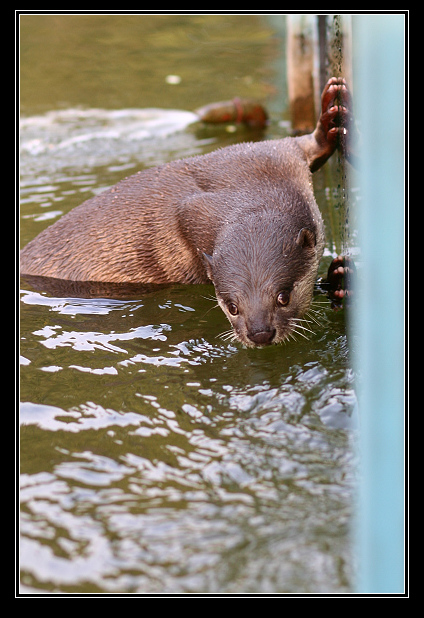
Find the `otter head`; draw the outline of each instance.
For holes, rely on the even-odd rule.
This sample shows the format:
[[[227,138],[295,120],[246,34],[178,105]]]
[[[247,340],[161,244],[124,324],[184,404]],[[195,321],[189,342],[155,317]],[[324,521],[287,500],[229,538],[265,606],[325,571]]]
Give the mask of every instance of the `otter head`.
[[[218,302],[233,327],[235,337],[243,344],[250,347],[281,343],[296,329],[299,320],[309,308],[321,253],[322,242],[318,242],[313,226],[285,230],[276,218],[263,217],[250,222],[234,225],[217,239],[212,256],[204,255],[208,275],[214,284]]]

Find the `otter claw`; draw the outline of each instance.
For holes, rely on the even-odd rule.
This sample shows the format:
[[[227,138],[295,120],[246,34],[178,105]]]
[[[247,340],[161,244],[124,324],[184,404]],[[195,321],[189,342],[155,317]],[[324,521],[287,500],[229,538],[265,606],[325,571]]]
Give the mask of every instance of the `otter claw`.
[[[327,295],[331,302],[332,309],[337,310],[343,307],[343,299],[350,299],[352,295],[352,278],[355,272],[355,267],[354,262],[349,258],[340,255],[333,259],[328,269],[327,278],[320,282],[320,287]]]
[[[323,91],[321,99],[321,111],[315,131],[311,135],[311,139],[304,139],[301,144],[308,159],[310,170],[314,172],[321,167],[330,156],[338,149],[355,168],[357,161],[357,151],[359,139],[352,111],[352,99],[344,78],[336,78],[332,77],[327,83]]]
[[[326,138],[327,142],[337,148],[341,153],[352,165],[357,166],[357,153],[359,138],[352,111],[352,98],[346,82],[343,78],[331,78],[327,83],[322,96],[322,110],[320,119],[321,129]]]

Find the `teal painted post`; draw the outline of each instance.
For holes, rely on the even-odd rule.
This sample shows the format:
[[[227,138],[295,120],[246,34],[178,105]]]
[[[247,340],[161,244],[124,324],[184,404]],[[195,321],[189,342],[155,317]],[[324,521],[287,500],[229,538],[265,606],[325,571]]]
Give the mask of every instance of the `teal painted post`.
[[[357,593],[379,594],[401,594],[406,592],[404,551],[405,547],[405,400],[405,239],[406,235],[405,164],[405,14],[369,14],[353,17],[354,105],[362,136],[360,182],[361,199],[358,205],[359,234],[361,255],[358,271],[357,310],[353,318],[354,362],[358,375],[360,427],[360,481],[356,537],[358,562]]]

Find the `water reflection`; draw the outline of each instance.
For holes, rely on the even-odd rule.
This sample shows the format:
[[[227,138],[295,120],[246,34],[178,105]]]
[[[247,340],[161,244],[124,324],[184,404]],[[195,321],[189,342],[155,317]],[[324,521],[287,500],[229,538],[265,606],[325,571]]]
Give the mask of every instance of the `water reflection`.
[[[58,439],[52,472],[23,474],[23,565],[27,586],[36,579],[62,590],[78,590],[91,585],[91,590],[149,592],[322,591],[322,586],[345,590],[349,578],[348,559],[343,541],[348,520],[352,466],[344,432],[323,432],[315,415],[310,412],[307,396],[288,383],[285,388],[233,394],[223,383],[211,392],[221,395],[210,411],[186,402],[172,407],[163,398],[139,393],[141,408],[136,412],[119,412],[90,403],[70,411],[24,407],[24,429],[34,427],[33,437],[44,439],[40,432],[76,436],[77,441]],[[36,550],[38,555],[37,566],[29,558]],[[34,539],[44,539],[40,552]]]
[[[21,421],[22,457],[22,563],[24,587],[65,591],[199,592],[320,591],[323,587],[347,591],[350,577],[349,552],[346,539],[354,465],[350,451],[350,433],[355,426],[355,399],[346,360],[345,336],[330,333],[337,323],[328,322],[311,344],[278,346],[268,350],[250,350],[218,340],[225,318],[219,309],[211,313],[210,302],[197,287],[178,286],[146,291],[127,299],[61,297],[24,289],[23,294],[23,371]],[[333,349],[319,342],[323,336]]]
[[[164,289],[166,286],[161,285],[130,283],[109,283],[93,281],[78,281],[64,280],[48,277],[25,275],[22,279],[23,284],[28,283],[32,289],[43,292],[56,297],[71,297],[91,299],[95,298],[124,299],[141,297],[146,293],[156,290]]]

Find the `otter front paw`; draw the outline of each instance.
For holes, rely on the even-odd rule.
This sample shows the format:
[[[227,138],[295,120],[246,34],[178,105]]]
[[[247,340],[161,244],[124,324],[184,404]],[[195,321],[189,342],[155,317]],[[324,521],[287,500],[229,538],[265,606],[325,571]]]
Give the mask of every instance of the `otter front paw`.
[[[322,109],[319,124],[319,129],[321,133],[320,138],[326,140],[328,147],[333,150],[337,148],[346,159],[355,166],[357,157],[355,152],[357,148],[358,135],[352,110],[352,98],[345,79],[332,77],[327,83],[323,91],[321,103]]]
[[[345,79],[341,78],[332,77],[327,83],[323,91],[321,99],[321,113],[319,121],[320,125],[320,136],[321,140],[325,140],[335,148],[338,144],[338,137],[347,133],[348,117],[348,111],[351,102]]]
[[[351,164],[355,165],[355,158],[354,151],[357,147],[358,137],[352,111],[352,100],[345,79],[332,77],[327,83],[323,91],[321,99],[321,113],[315,131],[310,135],[299,138],[299,144],[303,149],[307,157],[310,170],[314,172],[321,167],[337,148],[348,159]]]
[[[331,301],[331,307],[336,310],[341,308],[342,306],[343,299],[349,299],[352,294],[352,280],[355,270],[354,261],[347,257],[338,256],[333,259],[328,269],[327,278],[323,283],[323,287],[327,292],[328,296]]]

